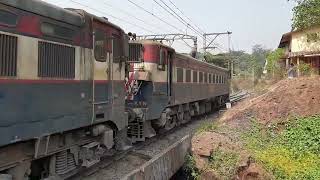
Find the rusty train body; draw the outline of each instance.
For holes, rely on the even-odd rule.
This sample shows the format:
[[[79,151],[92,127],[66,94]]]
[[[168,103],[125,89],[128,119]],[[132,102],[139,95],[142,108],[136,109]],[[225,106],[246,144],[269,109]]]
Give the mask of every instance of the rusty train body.
[[[43,179],[51,177],[63,178],[80,167],[89,167],[100,161],[101,157],[112,152],[129,148],[133,142],[142,141],[146,138],[154,136],[159,130],[172,128],[190,120],[192,116],[208,113],[228,101],[229,93],[229,75],[227,70],[197,60],[189,56],[176,53],[174,49],[157,42],[129,40],[129,36],[119,27],[111,23],[105,18],[98,17],[78,9],[63,9],[38,0],[0,0],[0,178],[5,176],[15,180],[30,179]]]

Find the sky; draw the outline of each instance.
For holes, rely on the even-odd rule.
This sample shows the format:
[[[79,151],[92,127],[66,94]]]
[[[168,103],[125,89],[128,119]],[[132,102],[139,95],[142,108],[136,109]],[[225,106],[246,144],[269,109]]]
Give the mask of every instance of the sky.
[[[116,24],[125,30],[125,32],[133,32],[139,35],[157,34],[178,33],[185,33],[198,36],[198,50],[202,52],[203,40],[201,34],[206,33],[212,33],[232,31],[230,47],[233,50],[242,50],[250,53],[253,45],[260,44],[269,49],[274,49],[278,46],[281,36],[285,33],[291,31],[292,8],[294,7],[294,3],[283,0],[188,0],[93,0],[43,0],[49,3],[62,7],[69,7],[83,9],[98,16],[103,16],[108,18],[110,22]],[[219,47],[212,53],[226,52],[228,49],[228,37],[221,35],[214,42],[214,46]],[[189,53],[192,49],[182,41],[174,41],[173,46],[179,52]],[[177,14],[175,14],[168,9],[167,5],[185,21],[172,16]],[[184,22],[188,22],[194,29],[191,28]],[[142,7],[150,13],[148,13],[141,9]],[[187,41],[190,46],[193,42]],[[136,3],[140,8],[133,4]],[[166,8],[169,12],[165,11]]]

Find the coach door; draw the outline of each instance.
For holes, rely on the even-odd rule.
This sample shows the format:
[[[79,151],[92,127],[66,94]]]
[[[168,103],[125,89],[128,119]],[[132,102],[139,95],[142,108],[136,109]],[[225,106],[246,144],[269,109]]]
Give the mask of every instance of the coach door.
[[[112,49],[110,41],[111,41],[107,34],[107,29],[105,26],[98,24],[94,24],[94,55],[95,59],[93,71],[93,84],[92,89],[93,87],[92,93],[93,92],[92,96],[93,102],[93,118],[92,116],[93,121],[98,121],[108,119],[106,116],[110,115],[109,111],[111,111],[113,107],[109,107],[112,105],[111,96],[112,98],[112,80],[111,82],[112,66],[111,49]]]
[[[169,98],[170,102],[170,104],[175,100],[171,99],[175,96],[172,95],[173,91],[172,93],[172,87],[173,71],[173,58],[174,60],[173,53],[169,51],[168,50],[168,54],[167,67],[168,67],[167,74],[167,94]]]

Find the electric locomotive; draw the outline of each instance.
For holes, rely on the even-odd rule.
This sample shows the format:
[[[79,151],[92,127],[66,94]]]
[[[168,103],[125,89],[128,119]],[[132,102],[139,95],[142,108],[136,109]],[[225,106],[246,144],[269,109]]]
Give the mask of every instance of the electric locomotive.
[[[129,118],[128,135],[134,141],[144,141],[146,137],[151,137],[155,135],[157,130],[165,129],[169,130],[180,124],[190,121],[191,117],[204,114],[212,111],[224,105],[229,99],[229,70],[198,60],[188,55],[176,53],[174,49],[156,41],[144,40],[132,40],[129,44],[129,55],[128,63],[130,63],[130,74],[127,83],[127,107],[130,107],[135,113],[135,118]]]
[[[128,55],[128,41],[127,36],[122,29],[111,23],[105,18],[97,17],[82,10],[70,9],[63,9],[38,0],[0,0],[0,174],[11,175],[14,180],[21,180],[29,177],[39,179],[51,176],[62,176],[81,166],[89,167],[99,161],[101,156],[115,146],[119,149],[128,148],[125,142],[128,121],[125,109],[125,90],[124,86],[125,72],[125,60]]]
[[[207,113],[222,105],[228,100],[229,90],[229,76],[227,70],[195,59],[189,56],[176,53],[174,49],[161,43],[150,41],[129,41],[128,36],[121,28],[111,23],[105,18],[98,17],[78,9],[65,9],[54,6],[39,0],[0,0],[0,176],[10,177],[15,180],[30,179],[41,179],[53,177],[65,178],[81,167],[89,167],[99,162],[100,158],[117,150],[123,150],[128,148],[135,142],[144,140],[155,135],[158,131],[171,129],[180,124],[190,121],[191,117]]]

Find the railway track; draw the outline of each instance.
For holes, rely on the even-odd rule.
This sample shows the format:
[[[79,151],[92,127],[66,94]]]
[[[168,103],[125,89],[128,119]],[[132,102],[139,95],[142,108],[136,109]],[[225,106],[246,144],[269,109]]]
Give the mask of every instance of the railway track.
[[[124,151],[115,152],[106,156],[98,163],[89,168],[82,168],[75,170],[61,178],[68,180],[90,180],[96,178],[90,178],[96,174],[102,174],[98,172],[125,158],[130,155],[138,156],[140,158],[147,161],[153,158],[142,153],[136,153],[153,144],[157,144],[157,142],[167,138],[168,137],[174,135],[178,131],[184,131],[186,128],[186,134],[192,134],[197,128],[201,124],[205,121],[209,121],[213,120],[217,118],[219,113],[216,112],[208,115],[204,115],[192,118],[190,122],[181,125],[171,130],[165,132],[161,132],[154,137],[148,139],[144,142],[137,143],[130,148]],[[240,101],[249,96],[249,92],[241,91],[230,96],[230,102],[233,103]],[[109,178],[112,179],[117,179],[115,178]],[[166,145],[169,146],[170,144]]]
[[[246,98],[250,95],[249,92],[245,91],[239,91],[231,95],[230,96],[230,103],[232,103],[232,104],[242,100]]]
[[[145,147],[149,146],[149,145],[158,141],[169,135],[174,133],[174,132],[187,126],[189,124],[187,123],[165,132],[161,132],[155,136],[151,138],[146,139],[146,141],[137,143],[128,149],[123,151],[115,152],[115,153],[105,157],[98,163],[89,168],[81,168],[74,171],[63,177],[61,178],[68,180],[78,180],[84,178],[82,177],[87,177],[97,172],[102,169],[103,169],[121,159],[126,158],[124,157],[130,153],[133,153],[138,151]],[[147,159],[150,157],[141,157]],[[141,153],[140,156],[144,156]]]

